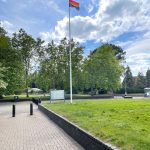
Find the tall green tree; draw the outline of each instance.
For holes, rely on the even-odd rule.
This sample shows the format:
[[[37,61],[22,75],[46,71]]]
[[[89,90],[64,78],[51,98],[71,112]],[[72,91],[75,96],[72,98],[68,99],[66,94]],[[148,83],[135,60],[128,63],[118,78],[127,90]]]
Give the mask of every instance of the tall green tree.
[[[118,60],[122,61],[126,58],[125,57],[126,52],[119,46],[113,44],[105,43],[107,44],[103,44],[103,46],[108,46],[112,48],[110,49],[114,52],[113,53]],[[95,49],[92,53],[92,54],[96,52],[97,49]]]
[[[146,86],[149,87],[150,87],[150,69],[148,69],[146,73]]]
[[[25,30],[21,29],[20,29],[18,33],[14,33],[12,40],[12,42],[13,48],[19,51],[21,58],[22,61],[24,65],[25,76],[26,88],[26,93],[27,97],[29,96],[28,92],[29,80],[29,75],[32,69],[32,64],[35,63],[36,55],[38,58],[38,53],[40,53],[42,48],[43,41],[40,39],[39,38],[36,40],[30,35],[25,32]]]
[[[128,65],[125,72],[125,77],[123,81],[123,87],[126,84],[126,86],[127,88],[131,88],[134,87],[134,80],[133,79],[132,73],[130,67]],[[125,83],[126,82],[126,83]]]
[[[7,84],[3,79],[4,78],[4,74],[6,70],[6,68],[2,67],[2,64],[0,62],[0,89],[2,89],[6,88]]]
[[[139,72],[137,77],[136,86],[137,88],[144,89],[144,88],[146,85],[146,80],[143,74],[144,73]]]
[[[3,27],[2,28],[0,23],[0,37],[2,37],[6,36],[7,33]]]
[[[110,45],[112,47],[112,51],[113,50],[116,57],[116,58],[120,60],[124,60],[125,58],[126,52],[119,46],[112,44],[107,44]]]
[[[56,45],[52,40],[52,42],[48,44],[48,46],[46,50],[45,59],[42,61],[41,61],[39,73],[39,77],[38,79],[40,83],[40,85],[44,85],[45,84],[45,88],[50,89],[63,89],[68,90],[69,88],[69,43],[67,39],[68,38],[65,38],[61,40],[59,44]],[[73,87],[75,88],[79,87],[79,82],[81,70],[81,62],[83,58],[82,53],[83,55],[83,47],[79,46],[79,43],[77,43],[72,40],[71,42],[72,52],[72,62],[73,80]]]
[[[123,67],[121,65],[120,60],[117,59],[115,55],[113,49],[112,51],[112,46],[108,45],[102,45],[101,47],[97,48],[94,52],[94,53],[92,52],[88,58],[84,60],[83,68],[84,80],[85,78],[84,83],[88,89],[90,87],[91,89],[96,88],[103,88],[109,90],[115,90],[119,88],[121,84],[120,83],[120,77],[123,71]]]
[[[11,39],[11,38],[6,35],[6,32],[1,26],[0,31],[0,63],[1,63],[3,67],[7,68],[7,69],[3,78],[6,83],[8,84],[6,90],[2,91],[5,92],[2,94],[13,94],[14,90],[21,87],[23,79],[22,76],[23,75],[22,70],[22,63],[20,57],[20,53],[16,50],[12,48]]]

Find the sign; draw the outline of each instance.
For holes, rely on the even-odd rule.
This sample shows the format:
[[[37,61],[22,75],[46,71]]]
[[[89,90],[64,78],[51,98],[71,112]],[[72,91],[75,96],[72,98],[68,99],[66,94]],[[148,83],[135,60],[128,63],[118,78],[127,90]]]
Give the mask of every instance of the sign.
[[[50,96],[51,100],[64,100],[65,99],[64,90],[51,90],[50,92]]]

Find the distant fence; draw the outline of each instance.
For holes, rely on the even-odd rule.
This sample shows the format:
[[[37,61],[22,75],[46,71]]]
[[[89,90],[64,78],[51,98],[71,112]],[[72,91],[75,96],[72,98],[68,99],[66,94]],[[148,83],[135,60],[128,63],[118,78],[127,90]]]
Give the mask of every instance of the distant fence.
[[[107,99],[114,98],[114,96],[113,95],[103,94],[101,95],[92,95],[94,96],[88,95],[80,95],[82,96],[78,95],[73,95],[73,99]],[[65,99],[69,99],[69,95],[65,97]]]
[[[124,94],[118,94],[110,95],[106,94],[102,94],[100,95],[93,95],[95,96],[87,95],[73,95],[73,99],[75,100],[84,99],[110,99],[115,97],[113,96],[122,96],[123,98]],[[33,99],[37,99],[39,98],[19,98],[18,96],[18,99],[0,99],[0,102],[20,102],[29,101],[33,101]],[[142,93],[138,93],[136,94],[128,94],[128,96],[137,97],[144,97],[144,94]],[[50,100],[50,97],[44,97],[39,99],[41,100],[42,101]],[[65,95],[65,99],[68,100],[70,99],[70,96],[69,95]],[[36,104],[35,100],[34,101]]]
[[[144,97],[144,93],[132,93],[134,94],[131,93],[126,95],[129,95],[127,96],[138,97]],[[114,96],[124,96],[124,94],[114,94]]]

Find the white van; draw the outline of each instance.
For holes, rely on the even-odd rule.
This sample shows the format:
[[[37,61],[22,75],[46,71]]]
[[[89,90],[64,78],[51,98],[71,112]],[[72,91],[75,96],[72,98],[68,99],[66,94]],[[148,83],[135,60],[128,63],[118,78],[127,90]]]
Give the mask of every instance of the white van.
[[[146,97],[150,97],[150,88],[144,88],[144,96]]]

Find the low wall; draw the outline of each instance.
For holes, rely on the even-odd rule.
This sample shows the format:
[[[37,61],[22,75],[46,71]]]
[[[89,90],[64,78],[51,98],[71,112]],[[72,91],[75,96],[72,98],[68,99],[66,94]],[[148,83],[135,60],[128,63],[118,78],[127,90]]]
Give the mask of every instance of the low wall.
[[[70,122],[66,119],[60,116],[52,111],[49,110],[41,105],[38,105],[39,110],[42,112],[58,125],[68,134],[83,147],[87,150],[114,150],[118,148],[113,147],[109,144],[105,143],[102,141],[101,141],[85,131],[77,126]]]
[[[128,96],[137,97],[144,97],[144,93],[131,93],[127,94]],[[125,94],[114,94],[114,96],[120,96],[124,97]]]
[[[32,101],[32,99],[22,99],[18,100],[10,99],[0,99],[0,103],[13,102],[19,102]]]
[[[0,99],[0,103],[3,102],[1,103],[12,102],[22,102],[29,101],[33,101],[34,98],[30,98],[32,97],[28,98],[22,98],[18,100],[10,99]],[[43,102],[44,101],[47,101],[49,99],[45,98],[41,98],[43,99],[40,98]],[[39,98],[35,98],[35,99],[39,99]]]
[[[111,99],[115,97],[112,95],[96,95],[92,96],[88,95],[90,96],[73,96],[73,99]],[[70,99],[70,98],[69,97],[69,99]]]

